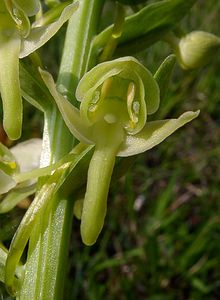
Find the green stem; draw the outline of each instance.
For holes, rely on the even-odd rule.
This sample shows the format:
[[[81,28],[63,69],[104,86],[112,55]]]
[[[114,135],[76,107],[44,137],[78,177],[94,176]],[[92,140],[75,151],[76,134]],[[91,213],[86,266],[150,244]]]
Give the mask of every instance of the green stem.
[[[31,235],[29,244],[28,255],[28,259],[26,265],[25,277],[19,299],[26,300],[34,299],[43,300],[58,300],[62,299],[68,253],[68,247],[72,222],[73,201],[68,200],[62,194],[59,194],[53,199],[50,207],[40,219]],[[78,11],[73,16],[69,22],[60,70],[57,84],[59,91],[68,96],[72,103],[75,103],[75,91],[79,80],[87,70],[91,43],[92,39],[96,33],[96,29],[103,0],[80,0]],[[46,149],[44,160],[44,165],[50,163],[55,162],[69,152],[75,142],[69,131],[66,127],[60,114],[55,107],[52,112],[46,118],[44,143],[50,146],[50,154]]]

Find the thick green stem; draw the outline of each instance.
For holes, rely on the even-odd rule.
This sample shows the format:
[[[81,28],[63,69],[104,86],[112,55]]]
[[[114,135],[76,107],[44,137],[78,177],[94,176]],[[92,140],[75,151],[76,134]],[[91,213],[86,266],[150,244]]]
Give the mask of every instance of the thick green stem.
[[[26,268],[25,277],[19,299],[26,300],[34,299],[43,300],[58,300],[62,299],[68,253],[68,247],[72,221],[73,201],[65,199],[63,195],[59,194],[52,201],[51,206],[40,219],[31,235],[28,252],[28,258]],[[75,103],[75,91],[79,80],[86,71],[89,59],[90,46],[93,37],[96,33],[96,29],[99,18],[101,8],[104,0],[80,0],[78,10],[69,21],[61,65],[57,84],[59,91],[68,96],[71,102]],[[75,143],[73,138],[66,127],[60,114],[56,108],[46,116],[45,133],[44,143],[50,146],[50,154],[47,149],[44,155],[43,164],[47,164],[58,160],[70,150]]]

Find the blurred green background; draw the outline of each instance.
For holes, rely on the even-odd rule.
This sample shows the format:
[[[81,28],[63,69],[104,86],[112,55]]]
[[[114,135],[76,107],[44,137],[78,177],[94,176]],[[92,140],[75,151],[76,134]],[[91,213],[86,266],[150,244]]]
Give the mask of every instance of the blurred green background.
[[[157,147],[138,157],[133,167],[111,190],[108,203],[108,211],[104,229],[96,245],[92,247],[86,247],[81,243],[78,220],[74,218],[70,250],[69,267],[64,299],[114,300],[112,299],[183,300],[220,299],[220,191],[219,187],[220,173],[220,51],[206,68],[196,71],[183,71],[176,65],[167,97],[163,101],[159,111],[153,118],[164,118],[176,117],[186,110],[202,110],[198,118],[178,131]],[[187,32],[194,30],[204,30],[219,35],[220,23],[220,1],[212,0],[199,0],[191,12],[181,23],[181,28]],[[172,52],[164,43],[160,42],[137,56],[153,73],[166,56]],[[0,224],[0,241],[8,244],[24,212],[20,206],[7,215],[1,215]],[[42,116],[29,105],[25,105],[24,138],[41,135],[42,125]],[[61,49],[57,49],[57,41],[62,41],[65,29],[48,45],[41,50],[49,70],[56,74],[59,63]],[[7,299],[2,284],[0,290],[0,299]],[[2,133],[2,140],[6,139]]]

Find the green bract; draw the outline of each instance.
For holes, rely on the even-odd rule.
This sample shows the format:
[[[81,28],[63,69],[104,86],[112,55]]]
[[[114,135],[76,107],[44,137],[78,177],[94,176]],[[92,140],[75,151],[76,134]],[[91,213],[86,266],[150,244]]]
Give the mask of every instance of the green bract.
[[[38,21],[31,25],[28,17],[36,14],[40,7],[40,0],[34,0],[30,1],[24,0],[15,0],[11,1],[7,0],[2,0],[0,3],[0,90],[3,103],[3,107],[4,117],[3,124],[6,132],[11,139],[17,139],[21,136],[22,118],[22,102],[20,90],[19,75],[19,59],[29,55],[48,41],[71,16],[78,6],[78,2],[77,2],[66,7],[62,12],[58,19],[46,26],[39,26]]]
[[[95,144],[95,150],[89,166],[86,192],[82,210],[81,231],[83,242],[88,245],[92,245],[96,240],[103,226],[106,213],[108,190],[116,156],[128,156],[137,154],[145,151],[157,145],[177,129],[198,116],[198,112],[186,112],[177,119],[147,122],[147,115],[155,113],[158,109],[160,96],[158,84],[150,72],[133,57],[125,57],[100,64],[84,75],[79,84],[76,91],[76,98],[81,102],[79,110],[71,105],[69,101],[57,92],[56,87],[50,74],[44,71],[41,71],[42,76],[56,102],[64,120],[72,133],[82,142],[87,143]]]

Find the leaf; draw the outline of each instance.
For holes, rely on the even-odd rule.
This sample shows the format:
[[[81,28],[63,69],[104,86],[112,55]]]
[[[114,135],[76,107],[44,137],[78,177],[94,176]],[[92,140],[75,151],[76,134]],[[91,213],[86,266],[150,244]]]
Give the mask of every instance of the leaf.
[[[157,121],[147,122],[143,130],[137,134],[133,136],[128,134],[125,142],[117,155],[118,156],[124,157],[137,154],[142,153],[152,148],[160,143],[178,129],[195,118],[199,115],[199,111],[194,112],[190,111],[184,113],[177,119],[172,119]]]
[[[21,49],[19,57],[22,58],[27,56],[42,46],[54,36],[61,27],[72,15],[78,7],[78,2],[74,2],[74,3],[66,7],[62,12],[58,20],[47,26],[35,27],[32,28],[29,35],[23,40],[22,39]]]
[[[146,6],[141,10],[133,15],[129,16],[125,19],[124,28],[123,32],[119,41],[119,50],[122,46],[124,53],[126,53],[132,49],[128,48],[131,46],[133,51],[138,51],[141,49],[143,49],[157,41],[161,38],[164,33],[170,30],[177,25],[178,22],[185,16],[197,0],[166,0],[164,1],[160,1]],[[93,45],[94,49],[92,50],[99,52],[104,46],[107,43],[112,31],[113,25],[111,25],[97,36],[94,40]]]

